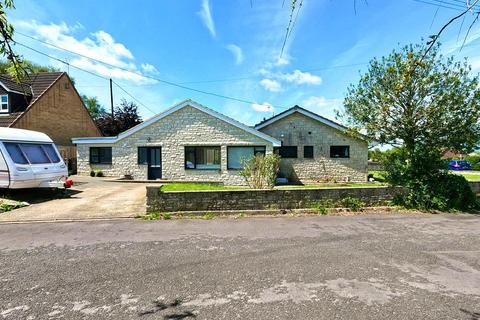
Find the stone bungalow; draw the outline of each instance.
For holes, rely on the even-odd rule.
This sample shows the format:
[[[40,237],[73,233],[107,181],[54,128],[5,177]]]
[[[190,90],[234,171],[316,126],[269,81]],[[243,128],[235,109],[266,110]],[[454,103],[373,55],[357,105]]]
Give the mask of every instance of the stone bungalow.
[[[246,183],[240,175],[241,159],[258,154],[269,154],[276,151],[283,157],[281,173],[290,180],[304,182],[331,180],[346,181],[366,181],[367,169],[367,143],[347,136],[344,132],[346,128],[299,107],[295,107],[259,124],[254,129],[191,100],[186,100],[114,137],[76,138],[71,140],[77,145],[78,173],[86,176],[92,171],[101,170],[106,176],[129,177],[139,180],[151,180],[160,179],[190,181],[209,181],[222,182],[227,185],[241,185]]]

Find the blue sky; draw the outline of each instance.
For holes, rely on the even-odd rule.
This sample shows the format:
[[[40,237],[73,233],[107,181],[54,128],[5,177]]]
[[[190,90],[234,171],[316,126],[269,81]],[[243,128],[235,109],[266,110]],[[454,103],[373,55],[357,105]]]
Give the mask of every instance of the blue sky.
[[[441,7],[435,15],[437,7],[411,0],[369,0],[367,4],[358,0],[354,11],[353,0],[305,0],[291,36],[281,58],[280,52],[289,16],[289,1],[282,7],[283,0],[253,0],[251,5],[249,0],[225,1],[217,0],[135,1],[36,1],[25,0],[16,2],[17,10],[8,13],[17,31],[34,37],[135,72],[131,73],[50,47],[17,33],[15,37],[17,41],[89,71],[114,80],[147,107],[140,106],[140,112],[144,119],[162,111],[179,101],[190,98],[250,125],[297,104],[334,120],[335,110],[342,109],[342,101],[348,85],[358,81],[360,72],[365,71],[369,60],[376,56],[382,56],[401,45],[418,42],[434,33],[457,11]],[[38,63],[56,66],[70,73],[80,93],[98,97],[102,105],[109,106],[109,82],[17,45],[16,49],[26,58]],[[472,30],[464,48],[460,50],[470,18],[469,16],[460,31],[461,21],[453,25],[441,39],[444,52],[457,58],[468,57],[475,72],[480,72],[480,29],[477,24]],[[140,76],[147,75],[201,90],[254,102],[244,103],[182,89]],[[116,104],[123,98],[133,100],[118,88],[113,89]]]

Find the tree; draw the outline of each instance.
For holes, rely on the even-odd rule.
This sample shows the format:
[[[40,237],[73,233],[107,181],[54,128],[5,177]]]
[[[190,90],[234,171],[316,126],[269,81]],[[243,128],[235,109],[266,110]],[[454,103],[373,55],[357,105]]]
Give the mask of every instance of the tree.
[[[56,72],[60,71],[60,69],[50,66],[45,66],[37,64],[28,60],[23,60],[23,68],[28,71],[28,73],[50,72]],[[13,63],[9,60],[3,60],[5,61],[0,61],[0,73],[5,74],[9,74],[11,75],[14,71],[14,67]]]
[[[108,113],[103,113],[97,118],[96,123],[103,135],[108,136],[115,136],[141,123],[142,120],[138,113],[138,107],[135,103],[122,100],[119,106],[116,106],[114,110],[114,116],[112,119],[112,115]]]
[[[97,97],[89,97],[86,95],[82,95],[82,101],[83,99],[85,105],[91,116],[94,120],[95,121],[101,117],[106,111],[105,111],[104,107],[99,104]]]
[[[444,58],[439,52],[439,44],[432,47],[421,45],[410,45],[394,51],[388,56],[372,60],[367,72],[361,76],[359,83],[348,88],[345,100],[345,110],[342,117],[357,132],[361,132],[371,140],[400,147],[386,162],[387,180],[392,183],[407,186],[412,190],[424,190],[424,195],[436,197],[435,191],[439,181],[444,181],[446,173],[444,164],[441,160],[442,154],[447,150],[465,153],[471,152],[480,140],[480,93],[478,76],[469,75],[471,69],[466,60],[462,62],[456,62],[451,58]]]

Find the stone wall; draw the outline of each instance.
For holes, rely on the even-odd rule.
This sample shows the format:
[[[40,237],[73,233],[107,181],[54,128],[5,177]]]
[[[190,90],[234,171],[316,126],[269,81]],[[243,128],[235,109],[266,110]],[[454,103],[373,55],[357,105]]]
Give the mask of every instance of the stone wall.
[[[259,130],[279,140],[281,140],[284,146],[298,146],[298,158],[292,159],[282,159],[281,164],[281,171],[291,181],[299,181],[305,183],[329,181],[335,180],[342,181],[363,182],[367,180],[368,146],[366,142],[355,138],[350,137],[338,130],[317,121],[300,113],[296,112]],[[350,145],[350,158],[330,158],[330,145]],[[304,146],[314,146],[314,159],[309,159],[303,158]]]
[[[371,205],[381,203],[387,200],[391,200],[394,194],[402,192],[402,188],[376,187],[354,188],[338,188],[300,189],[282,190],[278,189],[270,190],[243,190],[221,191],[196,191],[174,192],[161,192],[159,186],[147,186],[147,212],[158,211],[166,212],[187,211],[217,211],[240,210],[297,209],[311,207],[313,203],[327,199],[336,200],[342,199],[346,197],[353,197],[358,198]]]
[[[137,164],[137,150],[139,146],[160,146],[162,157],[162,178],[170,180],[199,181],[219,181],[229,185],[242,185],[246,183],[237,170],[227,170],[227,146],[266,146],[266,154],[274,152],[272,143],[190,106],[187,106],[163,118],[151,125],[111,145],[112,149],[112,165],[89,165],[89,148],[96,145],[79,144],[77,149],[78,159],[78,173],[82,175],[88,175],[91,170],[102,170],[105,175],[121,177],[125,175],[132,175],[134,179],[147,180],[147,166]],[[199,170],[185,169],[185,156],[184,152],[185,146],[221,146],[221,170]],[[104,144],[100,146],[108,146]]]

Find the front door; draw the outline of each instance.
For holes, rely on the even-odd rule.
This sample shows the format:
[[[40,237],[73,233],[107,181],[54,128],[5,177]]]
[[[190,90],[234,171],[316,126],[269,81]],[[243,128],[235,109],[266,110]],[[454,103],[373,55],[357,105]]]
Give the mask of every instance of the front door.
[[[162,175],[161,164],[161,147],[149,147],[148,150],[148,180],[152,180],[161,179]]]

